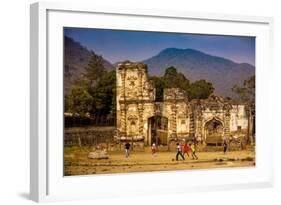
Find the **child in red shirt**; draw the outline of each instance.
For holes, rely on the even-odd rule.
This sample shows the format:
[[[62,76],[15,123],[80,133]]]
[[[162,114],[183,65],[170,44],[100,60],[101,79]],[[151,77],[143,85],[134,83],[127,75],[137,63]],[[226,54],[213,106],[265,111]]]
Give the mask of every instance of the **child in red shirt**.
[[[189,158],[189,146],[187,142],[185,142],[184,147],[184,156],[186,153]]]

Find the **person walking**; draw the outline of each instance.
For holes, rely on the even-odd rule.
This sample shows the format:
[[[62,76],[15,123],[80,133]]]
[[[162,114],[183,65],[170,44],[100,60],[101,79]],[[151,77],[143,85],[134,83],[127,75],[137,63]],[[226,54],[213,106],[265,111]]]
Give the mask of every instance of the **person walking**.
[[[186,142],[185,141],[184,148],[184,152],[183,156],[185,156],[185,153],[189,158],[189,144]]]
[[[131,146],[129,142],[126,142],[125,147],[124,145],[125,149],[125,154],[126,158],[129,157],[130,153],[130,146]]]
[[[156,151],[156,145],[157,144],[153,143],[151,149],[153,157],[154,155],[155,157]]]
[[[192,159],[196,159],[197,161],[198,158],[195,152],[196,152],[195,143],[193,142],[190,146],[190,147],[192,154]]]
[[[184,161],[185,159],[182,153],[182,149],[180,144],[178,142],[177,144],[177,148],[176,161],[178,161],[178,156],[180,155],[181,156]]]

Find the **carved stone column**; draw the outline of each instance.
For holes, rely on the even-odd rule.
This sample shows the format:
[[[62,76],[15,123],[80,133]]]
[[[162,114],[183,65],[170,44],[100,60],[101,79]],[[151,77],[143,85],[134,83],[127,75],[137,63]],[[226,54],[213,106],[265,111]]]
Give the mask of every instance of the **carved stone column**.
[[[139,103],[138,106],[139,122],[139,135],[141,135],[142,137],[143,133],[143,109],[144,111],[143,104],[141,103]]]
[[[121,124],[120,128],[121,126],[121,131],[122,133],[127,135],[126,130],[126,105],[122,103],[121,105],[120,103],[121,117]]]
[[[226,133],[224,134],[227,140],[228,138],[229,140],[230,134],[230,112],[228,109],[225,114],[225,123],[224,121],[225,125],[224,131]]]
[[[194,125],[194,115],[192,111],[189,116],[190,120],[189,121],[189,136],[192,137],[193,137],[195,132]]]
[[[138,86],[138,97],[140,101],[143,97],[143,74],[142,70],[138,70],[138,83],[139,81]]]
[[[196,138],[200,137],[200,141],[204,140],[202,138],[202,118],[203,120],[202,116],[202,112],[200,111],[198,112],[197,121],[197,130],[196,134],[197,132]]]
[[[120,96],[122,100],[125,100],[125,82],[126,72],[124,68],[121,72],[121,95]]]
[[[176,103],[173,103],[171,109],[172,113],[171,114],[171,128],[172,134],[176,134],[176,129],[177,131],[176,127],[177,129],[176,122],[176,118],[177,108]]]

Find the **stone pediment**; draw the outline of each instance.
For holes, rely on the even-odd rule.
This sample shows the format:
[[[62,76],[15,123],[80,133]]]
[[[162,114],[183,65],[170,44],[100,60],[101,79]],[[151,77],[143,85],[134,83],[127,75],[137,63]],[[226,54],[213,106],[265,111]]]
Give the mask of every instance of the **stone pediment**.
[[[187,95],[185,91],[179,88],[167,88],[165,89],[164,90],[164,101],[167,100],[186,100],[188,99]]]

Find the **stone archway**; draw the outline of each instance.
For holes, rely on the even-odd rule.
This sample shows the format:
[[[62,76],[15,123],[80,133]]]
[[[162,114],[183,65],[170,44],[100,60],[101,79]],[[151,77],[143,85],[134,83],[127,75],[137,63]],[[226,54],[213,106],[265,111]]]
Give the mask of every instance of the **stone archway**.
[[[224,133],[224,125],[222,121],[216,118],[213,118],[209,120],[204,124],[204,135],[205,141],[207,145],[216,146],[221,145]]]
[[[159,116],[153,116],[149,118],[148,119],[148,126],[147,135],[148,139],[147,140],[147,144],[150,145],[153,143],[156,143],[156,145],[167,145],[168,143],[168,119],[167,117]]]

